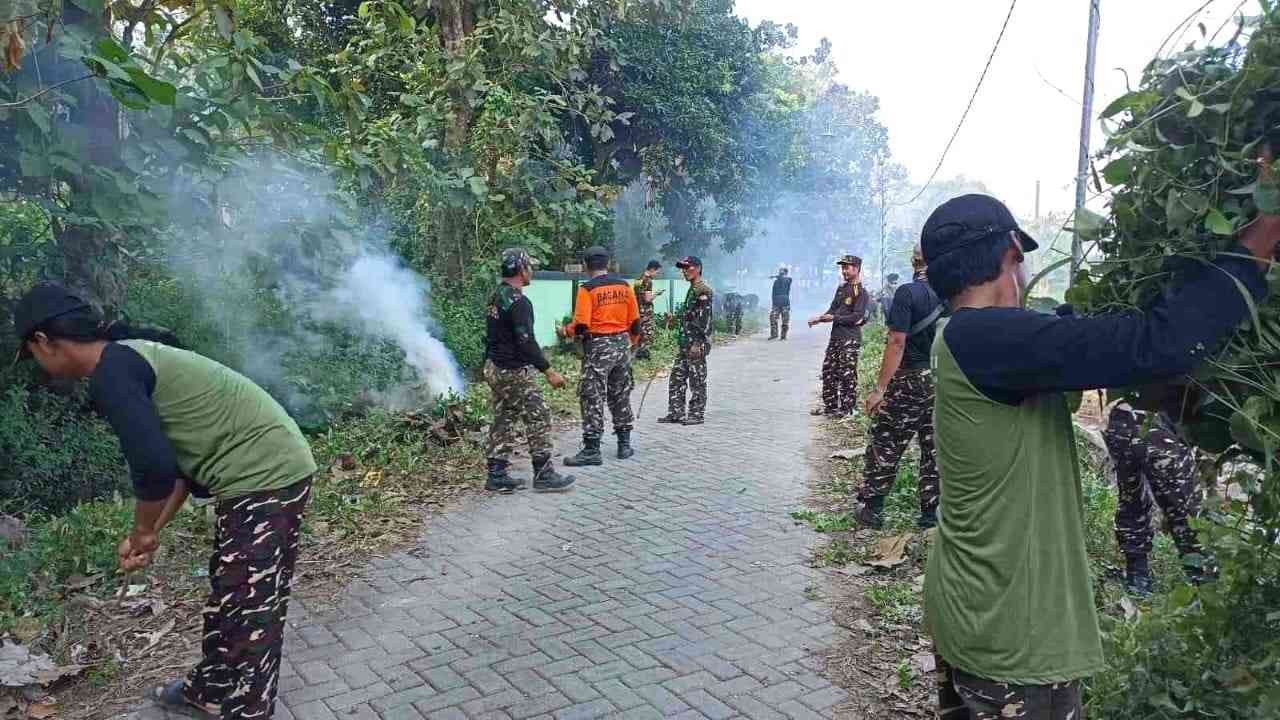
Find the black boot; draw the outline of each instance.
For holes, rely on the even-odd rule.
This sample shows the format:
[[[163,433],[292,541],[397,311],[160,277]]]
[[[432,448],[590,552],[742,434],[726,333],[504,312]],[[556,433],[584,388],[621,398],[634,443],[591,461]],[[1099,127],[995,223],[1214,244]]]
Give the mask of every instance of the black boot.
[[[673,413],[668,413],[668,415],[658,418],[657,422],[667,424],[682,424],[684,421],[684,416]]]
[[[700,416],[693,416],[691,415],[683,420],[683,425],[688,426],[695,426],[704,424],[704,417]]]
[[[617,430],[617,459],[624,460],[634,456],[635,452],[631,444],[631,430]]]
[[[556,471],[549,455],[533,459],[534,471],[533,488],[534,492],[559,492],[567,490],[574,484],[575,480],[573,476],[562,476]]]
[[[781,332],[780,339],[785,341],[787,339],[788,329],[787,327],[784,327]]]
[[[591,466],[596,466],[604,464],[600,447],[600,438],[584,439],[584,445],[577,455],[570,457],[566,457],[563,462],[568,467]]]
[[[1154,580],[1149,565],[1149,559],[1144,555],[1127,555],[1126,559],[1125,584],[1126,591],[1135,596],[1144,597],[1151,595],[1154,589]]]
[[[485,487],[486,491],[509,493],[524,488],[524,480],[512,477],[508,473],[509,462],[503,460],[490,458],[487,463],[488,473]]]
[[[883,512],[884,496],[874,496],[864,501],[857,514],[857,520],[863,526],[872,529],[878,530],[883,528]]]

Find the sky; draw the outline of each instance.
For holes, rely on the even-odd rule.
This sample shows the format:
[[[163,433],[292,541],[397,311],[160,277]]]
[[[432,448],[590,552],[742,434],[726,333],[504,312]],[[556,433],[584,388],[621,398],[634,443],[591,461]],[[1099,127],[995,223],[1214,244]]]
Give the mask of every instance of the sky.
[[[843,83],[881,98],[881,121],[889,130],[891,151],[917,184],[928,178],[962,114],[1010,7],[1009,0],[786,0],[737,0],[738,13],[754,25],[762,20],[796,24],[801,32],[797,51],[808,53],[824,36],[830,39]],[[938,177],[962,175],[981,180],[1020,217],[1034,216],[1037,179],[1042,183],[1041,212],[1068,210],[1074,205],[1074,187],[1080,132],[1089,0],[1019,0],[980,94]],[[1101,0],[1094,115],[1126,91],[1125,69],[1134,85],[1168,35],[1206,0]],[[1216,0],[1191,25],[1176,48],[1201,37],[1195,22],[1204,22],[1211,36],[1241,5],[1240,0]],[[1095,121],[1091,146],[1094,152],[1103,146],[1105,139]],[[1256,0],[1247,0],[1245,13],[1257,10]],[[1229,26],[1222,35],[1229,39],[1234,27]]]

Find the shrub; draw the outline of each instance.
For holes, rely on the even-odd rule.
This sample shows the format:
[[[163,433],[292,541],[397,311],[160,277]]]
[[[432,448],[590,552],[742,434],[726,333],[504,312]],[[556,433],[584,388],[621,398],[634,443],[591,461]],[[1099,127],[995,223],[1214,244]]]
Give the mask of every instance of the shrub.
[[[5,460],[0,466],[0,510],[8,512],[60,512],[88,499],[108,496],[117,491],[127,492],[130,488],[127,467],[114,434],[106,424],[85,410],[86,399],[80,390],[64,397],[45,390],[30,390],[25,385],[9,381],[3,384],[0,394],[0,456]]]

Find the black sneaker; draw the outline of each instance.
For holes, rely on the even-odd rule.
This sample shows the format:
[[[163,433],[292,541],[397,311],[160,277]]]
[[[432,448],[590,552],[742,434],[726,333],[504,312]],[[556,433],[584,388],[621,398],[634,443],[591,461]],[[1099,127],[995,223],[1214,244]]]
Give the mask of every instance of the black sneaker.
[[[682,423],[685,426],[695,426],[704,424],[704,419],[701,417],[689,417],[684,419]]]
[[[667,424],[683,424],[685,420],[684,416],[679,416],[672,414],[668,414],[668,415],[658,418],[657,422]]]

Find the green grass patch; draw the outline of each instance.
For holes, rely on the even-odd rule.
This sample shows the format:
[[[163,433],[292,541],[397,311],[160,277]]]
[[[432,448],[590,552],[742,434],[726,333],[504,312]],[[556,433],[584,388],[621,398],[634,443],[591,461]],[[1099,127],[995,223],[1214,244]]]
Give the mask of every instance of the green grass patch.
[[[864,597],[883,619],[894,624],[914,624],[921,620],[922,614],[920,599],[911,583],[906,581],[898,581],[870,586],[864,592]]]
[[[822,512],[805,509],[791,512],[790,516],[798,522],[807,525],[816,531],[821,533],[855,530],[859,525],[853,514],[846,512]]]
[[[815,549],[809,565],[815,567],[842,567],[852,563],[859,562],[865,558],[866,553],[864,548],[854,545],[846,538],[835,538],[829,543]]]

